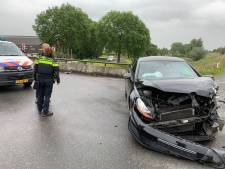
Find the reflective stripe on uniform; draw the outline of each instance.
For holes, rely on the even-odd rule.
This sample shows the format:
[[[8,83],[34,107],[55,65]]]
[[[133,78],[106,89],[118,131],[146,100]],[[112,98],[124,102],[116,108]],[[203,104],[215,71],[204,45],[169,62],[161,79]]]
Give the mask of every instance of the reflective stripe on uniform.
[[[41,57],[34,63],[39,64],[43,64],[50,65],[54,67],[58,67],[59,65],[56,63],[55,62],[53,59],[42,56],[43,57]]]
[[[55,63],[53,63],[53,67],[59,67],[59,64]]]
[[[45,60],[39,60],[39,64],[42,64],[53,65],[53,61]]]

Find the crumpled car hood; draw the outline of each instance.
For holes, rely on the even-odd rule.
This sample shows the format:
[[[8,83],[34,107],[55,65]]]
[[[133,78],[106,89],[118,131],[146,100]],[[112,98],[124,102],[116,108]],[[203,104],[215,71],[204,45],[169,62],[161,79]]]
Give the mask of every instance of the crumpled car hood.
[[[212,78],[208,77],[196,77],[198,78],[186,79],[175,79],[159,80],[143,81],[142,84],[143,86],[152,87],[160,90],[166,92],[185,93],[195,93],[198,95],[206,97],[210,97],[216,93],[216,85]]]

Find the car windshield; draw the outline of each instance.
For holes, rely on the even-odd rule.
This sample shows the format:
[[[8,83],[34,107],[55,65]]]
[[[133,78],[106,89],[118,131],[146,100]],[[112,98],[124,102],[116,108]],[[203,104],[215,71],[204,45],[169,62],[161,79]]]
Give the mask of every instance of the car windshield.
[[[15,44],[6,42],[0,42],[0,56],[22,56],[23,54],[21,51]]]
[[[138,80],[147,80],[166,79],[172,79],[189,78],[193,78],[198,76],[194,70],[185,62],[177,61],[143,61],[139,62],[138,74],[137,76]]]

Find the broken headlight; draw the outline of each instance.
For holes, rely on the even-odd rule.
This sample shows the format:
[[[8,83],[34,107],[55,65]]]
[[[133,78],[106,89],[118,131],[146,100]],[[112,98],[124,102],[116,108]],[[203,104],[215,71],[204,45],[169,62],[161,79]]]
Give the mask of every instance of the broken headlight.
[[[152,119],[153,117],[151,112],[146,106],[143,101],[139,98],[136,100],[136,108],[142,116],[146,119]]]

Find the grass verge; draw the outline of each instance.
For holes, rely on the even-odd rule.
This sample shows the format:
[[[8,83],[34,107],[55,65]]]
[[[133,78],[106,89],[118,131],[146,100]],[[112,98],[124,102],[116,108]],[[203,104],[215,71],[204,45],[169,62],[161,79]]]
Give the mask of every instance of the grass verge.
[[[223,55],[216,53],[209,53],[207,56],[200,60],[196,61],[192,61],[188,60],[189,63],[199,72],[204,75],[213,75],[215,76],[223,74],[225,71],[225,55]]]

